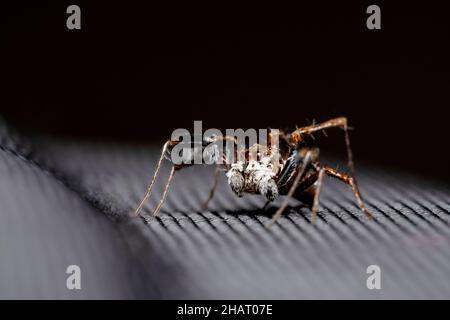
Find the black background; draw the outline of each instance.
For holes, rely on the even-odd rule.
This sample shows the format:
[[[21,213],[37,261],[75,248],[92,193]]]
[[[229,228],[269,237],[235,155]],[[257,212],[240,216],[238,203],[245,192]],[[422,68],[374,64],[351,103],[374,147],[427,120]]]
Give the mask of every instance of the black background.
[[[449,21],[447,8],[435,3],[395,2],[396,6],[382,2],[352,3],[337,1],[313,6],[299,3],[295,6],[256,3],[246,5],[224,2],[188,4],[169,3],[165,7],[142,3],[73,1],[56,3],[25,4],[3,7],[2,24],[6,83],[1,94],[0,112],[9,121],[24,129],[67,137],[136,141],[163,141],[176,128],[192,128],[194,120],[203,120],[204,128],[263,128],[267,126],[283,128],[305,125],[314,119],[318,121],[341,115],[347,116],[355,130],[351,135],[356,157],[418,173],[448,178],[450,174],[446,167],[450,161],[448,149],[449,65]],[[67,30],[66,25],[66,7],[71,4],[80,4],[82,15],[82,30]],[[382,30],[366,29],[366,9],[369,4],[379,4],[382,12]],[[343,143],[324,142],[331,149],[342,149]]]

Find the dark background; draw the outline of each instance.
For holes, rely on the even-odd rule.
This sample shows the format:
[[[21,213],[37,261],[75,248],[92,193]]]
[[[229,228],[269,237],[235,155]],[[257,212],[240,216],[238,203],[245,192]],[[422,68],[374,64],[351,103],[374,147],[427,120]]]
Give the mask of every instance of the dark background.
[[[346,115],[354,129],[352,140],[356,157],[422,174],[449,178],[448,126],[449,88],[449,38],[448,12],[445,7],[430,2],[385,4],[376,1],[357,4],[330,3],[314,6],[301,4],[294,7],[256,4],[244,8],[241,4],[170,4],[166,7],[140,3],[74,2],[27,4],[2,9],[3,59],[6,63],[2,71],[6,78],[0,100],[1,114],[10,122],[26,131],[39,132],[70,138],[162,142],[176,127],[192,128],[194,120],[203,120],[204,128],[263,128],[267,126],[285,128],[305,125],[314,119],[322,121],[335,116]],[[67,30],[66,25],[66,7],[71,4],[80,4],[82,15],[82,30]],[[366,29],[366,9],[369,4],[378,4],[381,8],[382,30]],[[342,149],[343,143],[331,137],[325,145],[332,150]]]

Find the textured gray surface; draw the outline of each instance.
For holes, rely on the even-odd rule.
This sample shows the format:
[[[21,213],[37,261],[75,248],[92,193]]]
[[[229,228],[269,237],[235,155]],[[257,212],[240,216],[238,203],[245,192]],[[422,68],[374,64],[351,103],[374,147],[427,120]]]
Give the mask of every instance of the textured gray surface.
[[[2,145],[0,151],[0,299],[61,299],[136,298],[143,297],[146,291],[142,289],[139,278],[135,276],[140,266],[128,263],[132,258],[130,251],[116,226],[77,194],[74,190],[66,187],[60,180],[31,160]],[[74,263],[81,268],[82,290],[68,290],[66,286],[66,268]]]
[[[200,211],[200,204],[206,196],[212,181],[213,169],[205,167],[188,168],[175,177],[173,187],[159,219],[150,218],[147,224],[141,219],[128,220],[127,216],[141,198],[153,171],[160,147],[36,139],[25,149],[23,141],[10,144],[2,137],[3,148],[0,152],[1,183],[0,226],[1,230],[0,277],[2,297],[50,297],[71,298],[78,295],[65,289],[65,265],[80,264],[89,278],[79,296],[85,297],[152,298],[288,298],[450,298],[450,227],[450,201],[448,185],[400,173],[357,164],[359,183],[367,204],[376,219],[368,220],[359,212],[348,188],[330,179],[326,180],[317,225],[310,224],[310,212],[297,203],[271,228],[265,227],[275,207],[266,212],[259,211],[264,202],[257,195],[236,199],[229,190],[223,175],[209,211]],[[366,289],[366,267],[372,264],[380,265],[382,272],[382,290]],[[159,183],[144,212],[149,213],[163,189]],[[5,149],[23,153],[27,161]],[[165,165],[161,183],[168,171]]]

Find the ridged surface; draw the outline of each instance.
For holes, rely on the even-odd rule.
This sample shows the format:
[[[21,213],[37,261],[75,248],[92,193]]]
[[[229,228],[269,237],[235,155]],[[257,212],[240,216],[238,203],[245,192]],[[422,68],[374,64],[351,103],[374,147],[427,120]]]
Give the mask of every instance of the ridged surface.
[[[117,227],[71,189],[66,187],[59,179],[29,158],[3,145],[0,150],[0,299],[109,299],[149,297],[151,294],[141,286],[138,275],[139,265],[129,263],[133,258],[127,243],[122,237]],[[66,272],[69,265],[78,265],[81,270],[81,290],[67,290],[66,281],[69,276]]]
[[[369,221],[360,212],[349,189],[338,182],[326,178],[317,224],[311,224],[309,210],[296,203],[270,229],[266,226],[277,205],[264,212],[260,210],[264,202],[259,196],[235,197],[229,189],[223,174],[215,197],[208,210],[201,210],[201,202],[207,197],[213,175],[212,168],[198,166],[181,171],[175,178],[168,199],[159,218],[135,219],[126,218],[144,194],[159,154],[159,146],[145,146],[34,139],[28,155],[37,165],[21,160],[1,150],[2,181],[1,202],[1,250],[14,250],[1,255],[2,267],[0,279],[9,279],[8,290],[12,296],[44,297],[55,285],[50,278],[41,278],[39,290],[27,293],[25,273],[37,254],[51,268],[59,268],[69,262],[84,264],[87,271],[108,264],[100,279],[92,280],[100,289],[83,289],[86,295],[98,296],[106,277],[111,281],[108,294],[116,297],[195,298],[301,299],[306,298],[450,298],[450,283],[447,279],[450,271],[450,199],[448,186],[437,182],[357,163],[360,188],[375,219]],[[373,263],[381,268],[381,290],[368,290],[366,286],[366,268]],[[169,167],[165,164],[158,184],[144,211],[147,215],[155,205],[162,191]],[[73,297],[63,289],[53,292],[63,298]],[[19,233],[12,227],[24,225],[31,230]],[[69,252],[83,252],[78,258],[67,259]],[[46,269],[38,267],[34,272],[38,277]],[[33,243],[38,248],[26,247],[25,243]],[[50,220],[52,227],[51,232],[45,227]],[[14,247],[11,242],[24,243]],[[118,291],[128,289],[129,295]],[[3,285],[0,293],[5,296]]]

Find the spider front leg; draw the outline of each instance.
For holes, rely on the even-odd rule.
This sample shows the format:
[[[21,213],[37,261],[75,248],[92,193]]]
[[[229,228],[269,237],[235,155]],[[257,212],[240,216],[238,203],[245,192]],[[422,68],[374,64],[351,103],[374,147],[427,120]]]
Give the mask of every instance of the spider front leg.
[[[207,209],[209,203],[213,197],[218,184],[218,178],[220,173],[220,169],[219,165],[216,165],[215,171],[214,173],[213,184],[210,190],[208,198],[206,199],[202,205],[202,209]]]

